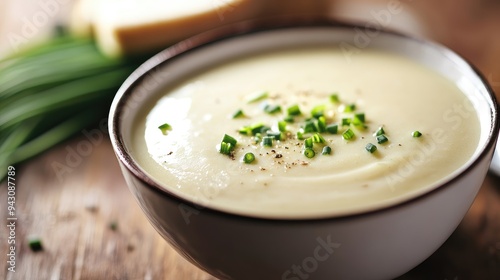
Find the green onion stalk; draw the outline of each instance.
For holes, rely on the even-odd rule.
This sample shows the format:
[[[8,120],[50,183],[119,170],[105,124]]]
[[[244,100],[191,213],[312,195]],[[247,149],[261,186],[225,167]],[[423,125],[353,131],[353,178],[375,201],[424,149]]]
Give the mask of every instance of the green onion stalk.
[[[0,182],[5,178],[8,166],[18,164],[43,152],[83,130],[93,126],[107,117],[113,97],[125,79],[141,64],[145,57],[121,58],[109,58],[100,53],[93,40],[73,37],[63,33],[38,45],[0,60]]]

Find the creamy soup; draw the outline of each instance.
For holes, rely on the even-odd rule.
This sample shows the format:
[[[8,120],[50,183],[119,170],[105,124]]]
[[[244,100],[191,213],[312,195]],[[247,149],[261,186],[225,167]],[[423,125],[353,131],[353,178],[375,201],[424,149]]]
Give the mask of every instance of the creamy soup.
[[[357,213],[376,209],[409,199],[432,188],[445,181],[466,164],[476,149],[480,133],[478,118],[469,100],[453,83],[431,70],[406,58],[376,50],[365,50],[347,58],[336,48],[317,47],[273,52],[247,57],[206,70],[165,90],[165,95],[144,110],[136,119],[133,143],[131,153],[142,169],[170,192],[206,207],[249,216],[280,218],[315,218]],[[220,153],[221,143],[226,133],[238,142],[228,149],[228,154]],[[256,158],[251,164],[241,160],[249,152]],[[268,127],[259,132],[248,129],[262,126]],[[331,149],[330,154],[323,154],[325,145]],[[170,128],[162,130],[158,128],[166,122]],[[243,112],[242,116],[233,117],[238,110]],[[310,147],[309,138],[316,140]],[[376,138],[377,131],[384,136]]]

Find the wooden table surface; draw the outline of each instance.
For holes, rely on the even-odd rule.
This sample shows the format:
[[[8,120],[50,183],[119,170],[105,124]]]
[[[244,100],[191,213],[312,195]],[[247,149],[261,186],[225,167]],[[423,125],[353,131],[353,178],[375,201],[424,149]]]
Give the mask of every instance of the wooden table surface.
[[[192,279],[196,280],[215,279],[186,261],[169,246],[151,227],[127,188],[121,174],[110,144],[103,131],[99,131],[104,139],[92,145],[90,150],[82,154],[75,151],[88,140],[83,133],[16,168],[17,191],[16,196],[16,273],[8,272],[7,256],[8,250],[7,237],[9,233],[5,225],[0,226],[0,279]],[[500,179],[488,174],[475,202],[458,228],[442,247],[423,263],[399,279],[500,279]],[[500,46],[492,43],[484,47],[488,54],[474,47],[457,44],[456,48],[466,53],[489,77],[493,85],[496,77],[500,83]],[[7,199],[6,184],[2,183],[0,187],[0,218],[3,224],[7,221],[6,203]],[[44,251],[32,252],[27,245],[28,236],[37,236],[42,239]],[[434,36],[449,45],[449,37],[440,37],[439,31],[435,31]],[[64,163],[68,168],[58,173],[54,168]],[[492,27],[496,32],[495,42],[500,42],[497,26]],[[484,18],[474,22],[478,25],[485,25]],[[420,11],[425,11],[426,7],[422,6]],[[428,17],[434,16],[429,12]]]

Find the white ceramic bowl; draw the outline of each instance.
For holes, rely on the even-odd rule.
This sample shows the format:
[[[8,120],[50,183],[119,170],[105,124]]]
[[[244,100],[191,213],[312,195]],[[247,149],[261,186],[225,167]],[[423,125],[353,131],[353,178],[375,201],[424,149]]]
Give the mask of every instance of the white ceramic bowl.
[[[390,279],[407,272],[431,255],[452,233],[465,215],[484,179],[490,163],[498,130],[496,102],[490,88],[474,68],[455,53],[439,45],[393,33],[351,25],[307,19],[291,21],[281,19],[276,21],[257,21],[241,23],[213,31],[182,42],[160,53],[145,63],[126,81],[114,100],[111,110],[109,124],[111,139],[129,188],[153,226],[177,251],[197,266],[222,279]],[[165,87],[203,68],[210,67],[228,59],[259,52],[293,46],[319,45],[348,45],[353,52],[358,48],[377,48],[403,55],[434,69],[455,83],[473,102],[481,123],[480,143],[472,159],[453,178],[429,192],[391,206],[365,213],[320,219],[287,220],[254,218],[217,211],[180,198],[163,188],[145,173],[129,153],[133,120],[142,105],[157,97]]]

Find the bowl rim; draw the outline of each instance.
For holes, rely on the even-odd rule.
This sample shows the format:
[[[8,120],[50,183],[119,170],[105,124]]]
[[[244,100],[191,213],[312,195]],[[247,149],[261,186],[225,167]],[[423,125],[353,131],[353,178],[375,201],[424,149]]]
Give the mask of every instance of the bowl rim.
[[[239,219],[244,219],[273,222],[300,223],[322,222],[326,221],[350,219],[357,217],[365,217],[389,211],[413,204],[446,189],[462,178],[479,164],[495,146],[499,129],[497,100],[495,94],[482,73],[469,61],[450,49],[438,43],[415,37],[385,28],[376,28],[361,22],[341,21],[327,17],[309,16],[280,16],[280,17],[252,19],[229,24],[191,37],[181,41],[161,51],[146,61],[133,72],[124,82],[115,96],[109,113],[108,124],[109,133],[114,152],[120,162],[132,176],[143,182],[145,186],[160,196],[164,196],[179,203],[179,205],[187,205],[205,213]],[[171,61],[198,49],[228,39],[267,31],[300,28],[319,28],[319,27],[342,28],[350,29],[359,28],[397,36],[406,40],[411,40],[428,46],[448,57],[452,54],[452,59],[462,61],[477,76],[484,86],[490,99],[491,125],[485,144],[479,154],[464,170],[432,189],[409,199],[376,209],[349,214],[344,214],[328,217],[277,218],[273,217],[262,217],[228,212],[202,205],[179,196],[162,187],[140,169],[138,165],[127,151],[121,131],[121,115],[128,99],[149,73]]]

